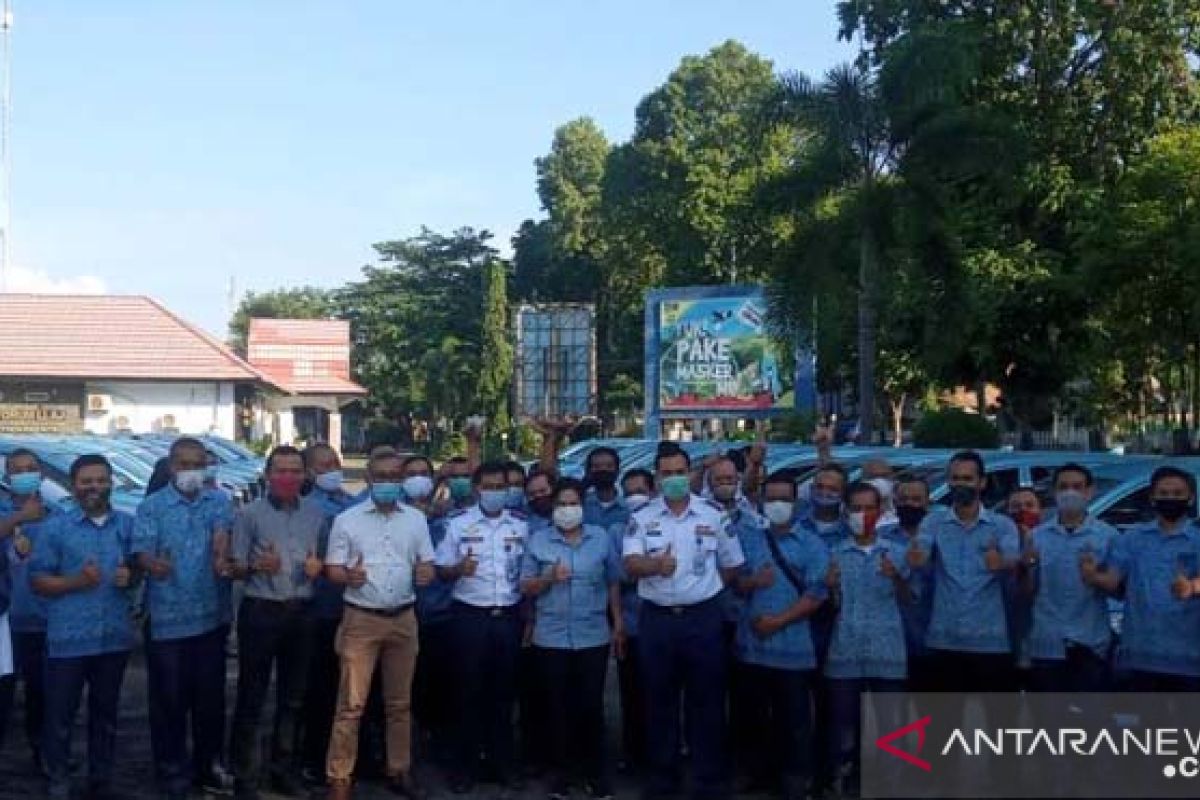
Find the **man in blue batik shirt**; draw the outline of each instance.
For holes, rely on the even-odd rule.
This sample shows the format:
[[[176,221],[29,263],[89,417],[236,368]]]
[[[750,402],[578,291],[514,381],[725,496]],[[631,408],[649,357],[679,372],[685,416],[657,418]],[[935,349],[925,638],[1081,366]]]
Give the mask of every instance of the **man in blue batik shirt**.
[[[70,741],[74,721],[85,686],[88,694],[88,777],[92,799],[115,800],[118,796],[112,788],[120,688],[134,637],[129,589],[133,575],[128,565],[134,520],[111,507],[112,469],[104,457],[86,454],[74,461],[70,473],[77,508],[51,522],[38,537],[29,571],[33,589],[48,600],[46,680],[49,687],[44,752],[49,783],[48,796],[54,800],[66,800],[70,795]]]
[[[150,620],[146,648],[150,704],[151,735],[160,785],[169,797],[185,798],[194,782],[205,791],[229,794],[232,780],[219,763],[225,728],[226,639],[230,622],[229,579],[232,571],[230,540],[233,521],[230,504],[219,494],[204,489],[206,451],[201,441],[185,437],[174,441],[169,454],[171,483],[146,499],[138,509],[133,548],[141,566],[148,574],[147,597]],[[192,754],[188,756],[189,719],[193,733]]]
[[[743,787],[750,791],[767,788],[774,779],[782,775],[784,794],[790,800],[804,799],[812,773],[812,726],[810,715],[813,676],[818,662],[808,622],[828,597],[824,579],[829,561],[828,549],[817,536],[793,524],[796,502],[796,486],[789,476],[777,474],[768,477],[763,490],[765,519],[758,525],[743,530],[740,538],[747,561],[736,584],[744,599],[736,639],[736,654],[749,676],[748,687],[752,704],[771,725],[758,725],[742,733],[755,744],[748,752],[758,756],[750,766],[751,786]]]
[[[27,449],[16,449],[5,460],[5,472],[12,499],[0,499],[0,552],[7,551],[12,592],[9,613],[16,674],[23,686],[25,731],[35,767],[41,772],[45,771],[41,755],[45,700],[45,675],[47,600],[33,591],[30,583],[29,566],[35,544],[46,528],[61,513],[57,506],[45,503],[40,494],[42,479],[41,467],[36,455]],[[0,726],[7,727],[4,717],[0,714]]]
[[[1200,692],[1200,534],[1186,517],[1196,495],[1191,475],[1171,465],[1158,468],[1151,477],[1150,496],[1157,518],[1116,538],[1106,562],[1091,557],[1081,564],[1085,581],[1112,594],[1124,591],[1125,603],[1121,641],[1118,652],[1118,667],[1132,672],[1131,689],[1138,692]]]
[[[621,503],[616,490],[616,486],[620,467],[620,458],[616,450],[608,447],[598,447],[589,453],[586,460],[585,484],[589,487],[584,499],[584,524],[602,527],[608,530],[615,526],[624,527],[629,517],[629,512]]]
[[[311,611],[314,617],[313,647],[304,712],[302,755],[304,779],[312,785],[324,785],[324,767],[333,720],[340,677],[339,659],[335,651],[335,638],[342,616],[344,587],[334,584],[323,574],[315,579]],[[344,489],[344,475],[339,455],[329,444],[310,445],[303,453],[311,489],[305,499],[320,506],[329,524],[342,512],[362,502],[362,495],[352,495]],[[328,542],[322,542],[321,552],[322,558]]]
[[[932,608],[933,580],[932,572],[927,570],[915,570],[910,580],[911,596],[900,608],[904,624],[906,647],[908,658],[908,689],[915,692],[937,691],[936,675],[925,645],[925,640]],[[916,539],[922,522],[929,513],[930,493],[928,484],[921,478],[900,478],[896,483],[894,493],[894,509],[897,519],[897,524],[883,527],[879,530],[879,538],[897,543],[907,551]]]

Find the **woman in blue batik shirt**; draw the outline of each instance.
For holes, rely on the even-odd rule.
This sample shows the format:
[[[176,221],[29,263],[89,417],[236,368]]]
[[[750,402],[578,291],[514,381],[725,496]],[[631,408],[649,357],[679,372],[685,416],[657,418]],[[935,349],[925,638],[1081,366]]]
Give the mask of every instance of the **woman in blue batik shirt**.
[[[526,596],[536,598],[533,644],[539,650],[551,729],[552,763],[555,773],[550,798],[568,797],[571,764],[577,765],[593,799],[611,797],[603,750],[603,695],[611,641],[621,657],[624,639],[620,600],[620,564],[612,538],[605,528],[583,525],[583,485],[577,481],[564,479],[554,487],[553,526],[532,532],[521,566],[521,590]]]

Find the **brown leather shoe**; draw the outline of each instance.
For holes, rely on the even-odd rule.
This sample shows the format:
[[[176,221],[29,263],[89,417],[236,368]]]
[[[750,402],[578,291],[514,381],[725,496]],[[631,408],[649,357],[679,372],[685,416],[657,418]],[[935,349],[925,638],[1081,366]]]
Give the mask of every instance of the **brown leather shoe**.
[[[328,800],[351,800],[352,794],[352,784],[348,781],[336,781],[330,783],[327,796]]]

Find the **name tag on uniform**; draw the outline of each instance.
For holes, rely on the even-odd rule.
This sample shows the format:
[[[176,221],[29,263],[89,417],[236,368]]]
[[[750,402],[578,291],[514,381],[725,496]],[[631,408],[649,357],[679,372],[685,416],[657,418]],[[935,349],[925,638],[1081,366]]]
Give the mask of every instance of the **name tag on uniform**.
[[[476,544],[480,544],[484,542],[484,537],[481,535],[469,535],[461,537],[460,541],[464,543]]]
[[[695,534],[698,536],[715,536],[716,532],[710,525],[697,525],[695,529]]]
[[[523,541],[523,537],[517,536],[513,536],[509,537],[505,537],[503,541],[507,545],[519,544]]]

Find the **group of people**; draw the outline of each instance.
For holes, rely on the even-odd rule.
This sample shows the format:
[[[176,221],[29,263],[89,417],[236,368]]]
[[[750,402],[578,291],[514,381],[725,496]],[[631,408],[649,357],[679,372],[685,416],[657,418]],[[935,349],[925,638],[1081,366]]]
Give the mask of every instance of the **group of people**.
[[[24,692],[28,741],[55,799],[69,796],[71,729],[85,686],[88,698],[88,777],[93,798],[112,797],[115,731],[123,673],[139,633],[144,634],[152,742],[159,785],[167,798],[184,798],[192,789],[255,798],[260,786],[295,795],[306,778],[328,784],[331,799],[349,798],[373,729],[382,732],[384,776],[397,796],[424,797],[413,771],[413,750],[448,773],[451,791],[464,794],[481,782],[515,791],[531,766],[547,774],[550,798],[566,798],[576,785],[598,799],[612,796],[604,726],[604,686],[615,656],[621,697],[622,768],[639,773],[648,798],[677,795],[687,763],[694,797],[728,797],[735,765],[746,790],[775,790],[787,798],[856,793],[860,707],[863,697],[890,691],[1096,691],[1113,687],[1113,663],[1138,691],[1200,691],[1200,535],[1189,516],[1196,494],[1190,474],[1164,465],[1151,480],[1156,520],[1121,536],[1086,512],[1094,484],[1087,467],[1064,465],[1053,478],[1054,512],[1043,513],[1037,494],[1020,489],[1002,514],[980,505],[987,474],[981,456],[968,450],[949,459],[949,504],[931,506],[929,485],[875,460],[851,483],[846,468],[826,459],[802,485],[789,473],[765,474],[763,443],[693,464],[686,451],[667,441],[658,446],[654,470],[622,470],[616,450],[593,448],[582,481],[557,476],[557,447],[566,429],[547,426],[541,462],[528,473],[517,464],[456,457],[437,469],[428,458],[378,448],[368,459],[366,491],[347,493],[337,453],[327,446],[275,448],[267,462],[265,496],[236,510],[213,485],[202,442],[182,437],[170,448],[170,480],[130,517],[110,507],[111,469],[102,456],[82,456],[70,469],[75,504],[63,511],[40,501],[38,458],[27,450],[10,454],[4,467],[12,501],[0,509],[9,594],[0,591]],[[226,745],[225,664],[230,625],[237,634],[238,693]],[[1107,599],[1124,597],[1123,633],[1115,660]],[[259,731],[271,682],[276,686],[269,748],[261,748]],[[0,732],[12,701],[12,678],[0,681]]]

